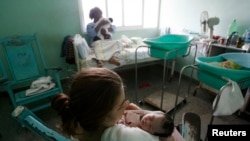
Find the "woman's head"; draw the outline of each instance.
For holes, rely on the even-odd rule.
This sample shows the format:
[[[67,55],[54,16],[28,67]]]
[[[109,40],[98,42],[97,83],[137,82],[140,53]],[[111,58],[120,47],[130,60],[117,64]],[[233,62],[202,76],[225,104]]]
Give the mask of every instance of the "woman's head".
[[[52,107],[58,111],[61,116],[62,120],[62,127],[64,131],[69,135],[74,135],[76,129],[79,124],[85,132],[96,132],[99,128],[113,126],[121,117],[127,105],[125,98],[122,80],[118,74],[108,69],[102,68],[89,68],[83,70],[75,75],[70,86],[69,92],[69,96],[65,95],[59,95],[55,97],[52,101]]]
[[[100,8],[96,7],[95,7],[91,9],[89,13],[89,17],[90,19],[94,19],[94,21],[98,21],[102,16],[102,10]]]

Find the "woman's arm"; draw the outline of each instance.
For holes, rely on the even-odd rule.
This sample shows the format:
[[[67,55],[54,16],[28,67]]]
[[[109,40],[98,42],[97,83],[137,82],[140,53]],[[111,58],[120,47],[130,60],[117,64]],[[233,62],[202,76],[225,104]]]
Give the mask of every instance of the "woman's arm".
[[[92,43],[95,36],[97,36],[97,32],[95,30],[95,23],[89,23],[87,26],[87,33],[90,39],[90,43],[91,42],[90,44]]]
[[[133,103],[130,103],[126,109],[127,110],[142,110],[140,107]]]

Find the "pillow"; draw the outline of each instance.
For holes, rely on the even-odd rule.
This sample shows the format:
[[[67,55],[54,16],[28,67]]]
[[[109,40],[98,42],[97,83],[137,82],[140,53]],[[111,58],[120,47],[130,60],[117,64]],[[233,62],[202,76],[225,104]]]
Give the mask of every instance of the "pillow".
[[[89,54],[91,51],[91,50],[88,45],[85,39],[83,38],[82,38],[80,34],[76,34],[74,37],[74,44],[77,48],[79,56],[81,59],[85,59],[88,58]]]

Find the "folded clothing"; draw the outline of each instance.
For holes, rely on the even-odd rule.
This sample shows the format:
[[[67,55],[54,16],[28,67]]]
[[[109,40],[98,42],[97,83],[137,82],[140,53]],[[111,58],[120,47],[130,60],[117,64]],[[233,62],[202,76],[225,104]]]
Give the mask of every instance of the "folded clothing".
[[[26,96],[30,96],[36,94],[49,90],[55,87],[55,83],[52,82],[52,78],[49,76],[45,77],[41,77],[34,81],[32,83],[30,87],[30,89],[26,90]]]

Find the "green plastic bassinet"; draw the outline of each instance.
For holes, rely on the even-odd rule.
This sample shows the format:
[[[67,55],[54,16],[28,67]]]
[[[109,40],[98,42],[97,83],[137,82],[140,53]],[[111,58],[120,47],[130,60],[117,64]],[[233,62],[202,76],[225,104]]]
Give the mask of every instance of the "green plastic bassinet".
[[[224,85],[227,83],[222,78],[222,76],[230,79],[238,83],[241,88],[244,89],[250,86],[250,69],[248,66],[244,66],[245,62],[243,62],[244,61],[249,61],[250,59],[250,53],[225,53],[217,56],[209,57],[198,57],[197,56],[196,61],[198,68],[198,72],[197,74],[199,81],[209,86],[218,90]],[[244,65],[239,69],[229,69],[216,65],[214,65],[222,62],[229,60],[235,62],[240,65],[240,64]],[[242,63],[238,61],[238,60],[242,60]],[[235,60],[233,59],[238,58]]]
[[[180,57],[185,55],[190,44],[193,39],[193,36],[174,34],[168,34],[166,35],[161,36],[154,38],[147,38],[142,41],[146,43],[146,44],[150,46],[150,54],[153,58],[154,57],[162,59],[165,59],[165,56],[166,52],[169,52],[168,57],[167,55],[166,59],[173,59],[177,57]],[[178,50],[178,54],[176,57],[176,52],[170,52],[170,51]]]

